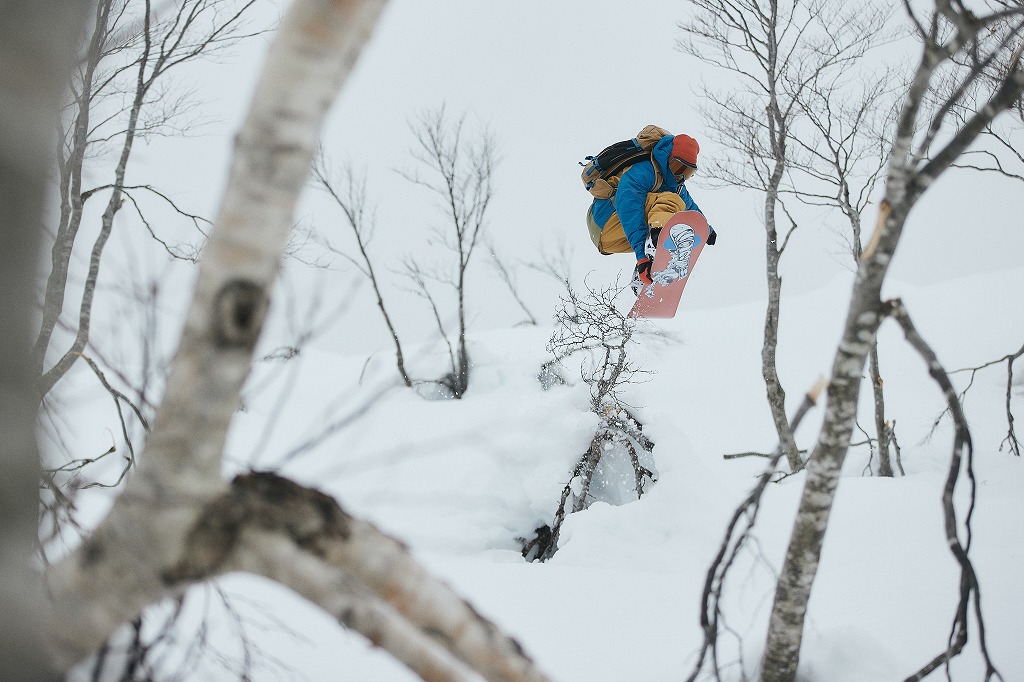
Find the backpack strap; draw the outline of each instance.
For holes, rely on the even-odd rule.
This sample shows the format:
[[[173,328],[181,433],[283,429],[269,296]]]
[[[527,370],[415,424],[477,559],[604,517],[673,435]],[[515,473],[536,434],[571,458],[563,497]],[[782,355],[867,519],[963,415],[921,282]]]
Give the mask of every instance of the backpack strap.
[[[654,171],[655,179],[654,184],[650,191],[655,192],[664,183],[664,177],[658,163],[653,157],[653,153],[648,151],[646,158],[642,158],[632,161],[629,166],[618,171],[615,175],[611,176],[607,179],[607,184],[611,187],[612,199],[622,176],[627,171],[635,164],[645,161],[649,161]]]
[[[654,169],[655,177],[655,183],[652,191],[656,191],[664,182],[664,178],[659,165],[653,157],[653,151],[651,157],[651,163]]]

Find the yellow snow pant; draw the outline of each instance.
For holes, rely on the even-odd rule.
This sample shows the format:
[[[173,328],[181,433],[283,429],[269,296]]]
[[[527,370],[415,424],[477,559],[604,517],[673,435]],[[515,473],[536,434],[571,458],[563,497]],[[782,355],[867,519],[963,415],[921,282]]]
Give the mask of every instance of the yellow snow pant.
[[[602,254],[623,253],[629,253],[634,251],[626,237],[617,212],[612,214],[602,229],[597,226],[588,210],[587,218],[588,226],[592,240]],[[679,195],[673,192],[652,192],[647,195],[644,212],[646,217],[648,226],[655,229],[663,227],[672,215],[686,209],[685,203]]]

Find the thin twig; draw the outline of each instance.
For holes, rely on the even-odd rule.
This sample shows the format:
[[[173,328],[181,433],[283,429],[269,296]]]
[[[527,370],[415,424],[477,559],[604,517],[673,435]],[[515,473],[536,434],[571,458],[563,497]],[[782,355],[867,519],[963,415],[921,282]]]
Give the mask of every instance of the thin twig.
[[[702,595],[700,623],[704,634],[704,640],[695,666],[686,682],[694,682],[703,671],[705,662],[711,657],[713,673],[720,679],[717,644],[719,634],[722,630],[723,613],[721,609],[721,602],[727,576],[740,552],[747,542],[756,523],[763,495],[785,453],[781,444],[773,454],[754,487],[734,512],[727,526],[722,543],[708,570]],[[806,414],[815,404],[826,383],[822,377],[805,395],[803,401],[791,420],[793,431],[797,428]]]
[[[899,323],[907,340],[927,364],[929,373],[942,390],[954,422],[955,434],[949,471],[942,498],[945,517],[946,540],[961,569],[959,604],[957,608],[946,649],[909,678],[904,682],[918,682],[941,666],[946,665],[961,652],[968,639],[970,605],[973,597],[974,615],[977,623],[979,647],[986,669],[984,680],[1004,679],[995,667],[988,650],[981,604],[980,585],[969,555],[972,538],[971,522],[976,502],[977,488],[973,468],[973,445],[969,426],[956,391],[947,373],[931,348],[915,328],[906,309],[901,300],[897,299],[883,303],[886,314]],[[965,472],[970,482],[968,507],[963,524],[965,539],[960,541],[954,496],[961,469]]]

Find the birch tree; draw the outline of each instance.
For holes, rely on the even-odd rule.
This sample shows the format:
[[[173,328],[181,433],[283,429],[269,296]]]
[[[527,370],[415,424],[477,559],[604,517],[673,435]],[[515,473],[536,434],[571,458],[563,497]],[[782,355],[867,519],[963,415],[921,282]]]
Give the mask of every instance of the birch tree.
[[[796,679],[805,618],[842,466],[849,448],[864,365],[879,326],[887,316],[896,319],[912,346],[922,355],[955,417],[955,436],[943,502],[947,541],[961,571],[959,602],[946,648],[907,680],[919,680],[957,655],[967,643],[970,617],[977,618],[979,647],[987,669],[983,679],[1000,678],[986,650],[978,584],[968,553],[970,545],[969,512],[961,529],[952,497],[963,467],[970,468],[972,450],[970,431],[943,367],[913,326],[908,310],[900,301],[882,301],[880,291],[909,214],[929,186],[967,150],[1001,113],[1019,105],[1024,88],[1024,74],[1018,58],[1009,58],[1000,79],[989,83],[970,115],[958,120],[950,114],[972,87],[980,84],[988,66],[1017,52],[1024,30],[1024,8],[1019,3],[990,5],[983,14],[969,11],[958,2],[938,0],[926,15],[904,3],[922,48],[896,122],[885,182],[885,195],[873,236],[860,261],[843,335],[835,356],[826,400],[825,419],[807,467],[807,476],[793,532],[778,581],[760,673],[764,682],[791,682]],[[955,84],[933,108],[926,106],[943,76],[954,79]]]
[[[704,117],[715,122],[710,135],[721,145],[723,160],[707,165],[703,171],[726,186],[763,193],[762,219],[765,230],[766,275],[768,296],[762,347],[762,370],[768,404],[784,455],[793,471],[803,465],[786,413],[786,393],[778,373],[775,359],[780,321],[782,280],[779,262],[797,225],[782,199],[783,184],[791,169],[794,128],[801,113],[798,102],[811,79],[833,77],[875,43],[885,20],[885,11],[874,4],[852,6],[826,0],[690,0],[696,11],[693,17],[680,25],[683,35],[678,45],[682,51],[739,79],[740,87],[726,92],[704,87]],[[779,226],[784,218],[790,220],[790,228]]]
[[[412,388],[413,381],[405,365],[405,357],[395,322],[385,303],[380,280],[368,249],[374,233],[373,211],[368,208],[366,179],[357,180],[351,166],[345,166],[339,181],[334,178],[321,151],[314,166],[313,175],[315,185],[325,191],[341,211],[354,236],[359,254],[359,259],[350,256],[342,249],[334,245],[328,236],[315,237],[331,253],[339,255],[351,262],[370,282],[377,305],[395,347],[396,368],[405,385]]]
[[[235,141],[235,154],[223,201],[201,261],[195,290],[169,380],[140,464],[102,524],[46,575],[53,606],[48,615],[48,630],[59,668],[66,669],[90,655],[114,631],[156,601],[178,596],[189,587],[231,571],[248,571],[281,582],[388,651],[427,680],[467,680],[472,669],[489,680],[546,680],[519,645],[420,567],[401,544],[346,513],[334,499],[271,473],[249,473],[226,483],[220,476],[223,445],[268,309],[268,291],[276,275],[292,223],[296,200],[309,172],[325,112],[368,39],[384,5],[383,0],[295,0],[271,46],[249,113]]]

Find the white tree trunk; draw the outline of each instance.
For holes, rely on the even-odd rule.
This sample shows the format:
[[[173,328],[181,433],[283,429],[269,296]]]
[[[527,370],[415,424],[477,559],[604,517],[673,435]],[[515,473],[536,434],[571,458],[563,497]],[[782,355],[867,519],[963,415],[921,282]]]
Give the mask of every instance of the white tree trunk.
[[[222,446],[245,380],[267,308],[267,299],[291,225],[294,206],[310,167],[324,114],[370,34],[384,0],[347,1],[298,0],[286,17],[272,45],[247,118],[236,140],[236,152],[224,200],[201,263],[192,305],[142,463],[108,517],[82,547],[54,568],[48,576],[59,612],[53,622],[53,636],[62,665],[70,666],[98,647],[122,623],[136,616],[145,606],[174,592],[162,574],[181,559],[184,540],[204,505],[226,489],[220,475]]]
[[[346,515],[333,499],[271,475],[241,477],[229,486],[219,476],[225,436],[250,366],[298,196],[310,169],[324,115],[377,21],[385,0],[296,0],[273,43],[247,119],[236,141],[236,154],[224,200],[201,263],[196,289],[166,391],[140,465],[106,519],[81,547],[54,567],[47,576],[55,605],[48,622],[53,646],[63,668],[74,665],[100,646],[117,627],[138,615],[147,605],[228,570],[252,570],[288,585],[382,645],[427,679],[464,680],[465,669],[453,655],[493,680],[544,680],[515,642],[498,631],[442,583],[426,574],[399,543]]]
[[[233,481],[229,492],[208,504],[192,531],[181,563],[169,570],[165,577],[172,583],[198,580],[233,570],[253,572],[285,584],[385,649],[427,680],[463,680],[468,674],[467,665],[490,680],[539,682],[545,679],[514,641],[473,610],[445,584],[429,575],[400,542],[388,537],[368,523],[352,518],[330,497],[271,473],[243,475]]]
[[[914,150],[915,132],[924,128],[939,129],[938,121],[926,119],[922,109],[933,90],[933,78],[941,63],[975,40],[986,23],[998,20],[995,14],[980,22],[973,14],[944,3],[936,3],[936,9],[944,13],[956,30],[943,46],[935,35],[925,42],[922,58],[909,86],[898,121],[886,181],[886,192],[873,238],[862,256],[841,342],[835,355],[827,397],[825,417],[816,446],[807,465],[807,477],[791,539],[778,582],[760,674],[762,682],[791,682],[796,679],[805,617],[841,472],[847,454],[856,417],[860,385],[865,363],[887,311],[879,295],[908,214],[922,194],[976,139],[998,114],[1019,101],[1024,90],[1024,72],[1017,67],[1005,73],[988,98],[940,149]],[[1014,37],[1020,38],[1020,23],[1014,24]],[[1016,8],[1017,22],[1024,12]]]

